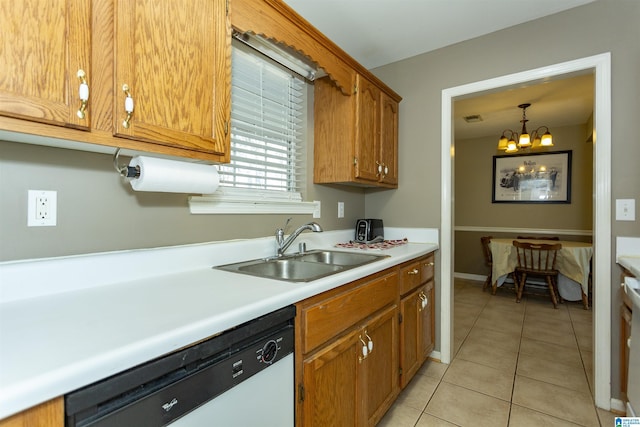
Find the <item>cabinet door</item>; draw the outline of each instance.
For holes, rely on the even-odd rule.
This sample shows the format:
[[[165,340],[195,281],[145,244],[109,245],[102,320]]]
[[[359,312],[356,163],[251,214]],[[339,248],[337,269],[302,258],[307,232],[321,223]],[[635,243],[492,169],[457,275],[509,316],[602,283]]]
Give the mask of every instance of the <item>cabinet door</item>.
[[[77,76],[81,69],[90,80],[91,67],[90,60],[90,2],[85,0],[17,0],[0,2],[0,27],[2,31],[2,40],[0,44],[0,114],[56,125],[80,128],[89,128],[89,110],[81,117],[77,114],[81,104],[79,94],[80,81]]]
[[[369,321],[363,332],[365,341],[371,341],[373,345],[370,352],[361,364],[364,370],[365,396],[363,400],[365,404],[364,412],[367,426],[375,426],[396,398],[398,390],[398,374],[399,370],[398,357],[397,306],[395,305]]]
[[[383,170],[380,176],[380,181],[387,184],[398,185],[398,110],[399,104],[381,91],[380,150],[380,157]]]
[[[322,427],[330,427],[355,426],[360,425],[359,408],[358,404],[361,400],[360,391],[362,387],[358,384],[362,380],[359,367],[359,355],[362,349],[362,345],[359,338],[360,330],[356,330],[325,346],[303,363],[303,380],[304,394],[302,420],[298,420],[298,425]]]
[[[357,76],[356,115],[355,158],[356,156],[355,175],[356,178],[374,181],[378,181],[378,170],[379,156],[378,151],[379,138],[380,90],[370,82],[360,76]]]
[[[116,66],[115,89],[115,135],[206,153],[225,154],[228,150],[228,131],[230,94],[230,32],[228,28],[224,0],[191,0],[184,2],[169,0],[117,0],[115,12],[116,28],[115,55]]]
[[[425,298],[425,304],[421,312],[421,326],[419,335],[421,340],[421,357],[420,364],[426,360],[433,349],[435,345],[435,310],[434,308],[435,292],[433,281],[426,284],[423,288],[423,298]]]
[[[400,310],[402,321],[400,325],[400,356],[401,378],[400,384],[403,389],[406,386],[421,366],[423,350],[422,349],[422,340],[420,339],[422,326],[422,317],[420,293],[424,291],[422,287],[409,294],[401,300]]]

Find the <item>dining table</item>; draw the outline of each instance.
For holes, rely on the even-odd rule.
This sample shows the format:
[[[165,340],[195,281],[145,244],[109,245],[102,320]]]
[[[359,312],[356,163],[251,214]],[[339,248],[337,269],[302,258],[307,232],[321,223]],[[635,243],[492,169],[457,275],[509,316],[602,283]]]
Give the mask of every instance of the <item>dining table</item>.
[[[490,244],[492,259],[492,276],[493,280],[492,287],[493,292],[504,283],[509,274],[514,272],[517,266],[517,253],[513,244],[514,240],[525,242],[541,244],[561,244],[562,248],[558,251],[556,261],[556,269],[559,273],[558,280],[558,291],[562,299],[569,301],[582,301],[585,309],[588,309],[589,279],[594,246],[590,243],[573,241],[553,240],[501,238],[492,238]]]

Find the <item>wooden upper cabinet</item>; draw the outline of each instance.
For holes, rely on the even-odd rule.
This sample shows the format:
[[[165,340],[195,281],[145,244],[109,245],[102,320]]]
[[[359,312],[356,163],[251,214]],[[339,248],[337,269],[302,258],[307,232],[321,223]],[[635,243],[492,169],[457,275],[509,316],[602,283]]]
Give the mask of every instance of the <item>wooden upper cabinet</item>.
[[[0,2],[0,26],[2,33],[0,44],[0,115],[13,117],[61,126],[88,129],[90,125],[89,109],[85,109],[83,114],[77,114],[82,105],[79,94],[80,80],[77,74],[82,70],[89,86],[91,78],[90,50],[91,46],[91,13],[90,2],[86,0],[16,0]]]
[[[314,120],[314,183],[338,183],[396,188],[398,183],[398,103],[400,98],[393,98],[377,84],[361,75],[357,75],[353,96],[344,96],[327,77],[315,81]]]
[[[356,178],[371,181],[377,181],[379,175],[378,171],[379,157],[377,148],[380,142],[380,90],[370,82],[361,76],[357,76],[357,81],[355,99],[355,122],[356,130],[354,143],[355,153],[355,159],[354,161]]]
[[[398,113],[399,103],[383,92],[381,92],[381,102],[380,137],[379,149],[380,157],[380,162],[382,169],[381,173],[379,177],[381,182],[395,186],[398,184]]]
[[[114,129],[117,136],[156,143],[177,148],[219,155],[228,160],[228,150],[230,103],[230,31],[227,21],[225,0],[190,0],[186,3],[169,0],[115,0],[115,46]]]

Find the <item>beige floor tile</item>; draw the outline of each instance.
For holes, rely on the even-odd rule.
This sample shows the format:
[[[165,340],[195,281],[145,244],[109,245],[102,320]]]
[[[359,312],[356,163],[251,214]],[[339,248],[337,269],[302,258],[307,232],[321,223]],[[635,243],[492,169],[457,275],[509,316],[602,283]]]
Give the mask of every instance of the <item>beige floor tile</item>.
[[[467,340],[485,342],[489,342],[499,348],[509,351],[518,351],[520,343],[520,334],[516,334],[511,332],[499,331],[484,328],[474,327],[469,334]]]
[[[582,350],[589,351],[593,351],[593,338],[591,334],[580,334],[576,333],[575,336],[577,340],[579,348],[582,352]]]
[[[584,310],[580,304],[580,307],[578,308],[573,307],[569,309],[569,313],[571,318],[574,323],[592,323],[593,319],[593,310]]]
[[[546,330],[552,330],[556,332],[561,333],[564,335],[574,334],[573,324],[567,319],[534,317],[530,316],[526,316],[523,327],[524,327],[524,330],[531,328]]]
[[[513,387],[514,376],[512,371],[487,366],[457,358],[452,363],[443,378],[442,381],[495,397],[506,401],[510,401]]]
[[[593,352],[589,351],[581,351],[581,356],[588,382],[590,386],[591,390],[593,390],[594,384],[593,360]]]
[[[521,341],[520,354],[527,354],[542,359],[552,361],[557,361],[561,363],[580,363],[582,359],[579,351],[577,347],[571,348],[562,346],[558,344],[537,340],[531,338],[523,337]]]
[[[596,408],[597,413],[600,421],[600,425],[604,427],[611,427],[615,426],[615,418],[620,416],[621,415],[617,414],[598,408]]]
[[[469,341],[464,342],[456,357],[457,358],[500,369],[513,374],[515,371],[518,355],[517,351],[508,351],[495,346],[490,342],[477,341]]]
[[[545,327],[538,327],[533,325],[525,320],[522,336],[540,341],[551,343],[574,349],[578,347],[577,341],[575,335],[571,332]]]
[[[428,405],[425,412],[440,419],[462,426],[489,427],[494,427],[507,426],[509,414],[510,404],[502,400],[458,386],[444,382],[442,382],[437,389],[434,395]]]
[[[537,317],[545,319],[562,319],[570,321],[570,316],[568,310],[564,305],[560,304],[557,309],[554,309],[552,304],[549,300],[541,301],[537,301],[529,298],[526,302],[526,312],[525,317]]]
[[[415,427],[454,427],[457,425],[435,417],[429,414],[423,413]]]
[[[577,424],[545,414],[517,405],[512,405],[509,422],[509,426],[516,427],[538,427],[542,426],[549,427],[576,427]]]
[[[519,313],[491,310],[484,310],[480,315],[474,325],[482,328],[518,334],[522,333],[522,315]]]
[[[421,375],[415,375],[411,381],[398,397],[395,403],[406,406],[423,411],[434,392],[440,381],[440,379]]]
[[[377,425],[377,427],[414,427],[422,414],[420,410],[407,406],[398,404],[394,404],[383,417]]]
[[[526,354],[520,354],[518,361],[516,374],[541,381],[557,385],[574,390],[589,393],[590,391],[584,368],[581,363],[563,363],[542,359]]]
[[[420,369],[417,374],[426,376],[438,379],[441,379],[444,375],[449,365],[430,360],[427,360]]]
[[[592,323],[576,322],[572,322],[573,330],[576,335],[593,336],[593,327]]]
[[[549,415],[579,424],[583,426],[599,426],[599,422],[596,414],[594,405],[590,394],[576,391],[555,385],[516,375],[512,403]]]
[[[467,317],[473,319],[477,318],[482,311],[484,307],[483,305],[471,304],[472,303],[462,302],[456,301],[454,307],[454,318]]]

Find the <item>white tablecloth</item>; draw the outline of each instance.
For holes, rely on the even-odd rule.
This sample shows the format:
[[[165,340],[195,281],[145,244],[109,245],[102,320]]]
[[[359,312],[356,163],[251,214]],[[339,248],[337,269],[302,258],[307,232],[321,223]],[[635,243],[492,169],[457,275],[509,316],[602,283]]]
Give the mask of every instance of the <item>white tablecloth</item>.
[[[557,253],[556,268],[560,273],[558,280],[558,290],[562,298],[571,301],[578,301],[582,299],[582,294],[588,295],[588,284],[593,248],[591,243],[567,241],[517,240],[525,242],[554,244],[558,243],[562,244],[562,249]],[[491,239],[492,265],[492,275],[497,286],[501,286],[508,274],[514,271],[517,265],[517,255],[513,245],[513,239],[497,239]]]

